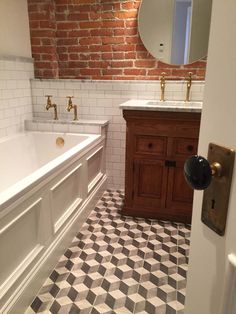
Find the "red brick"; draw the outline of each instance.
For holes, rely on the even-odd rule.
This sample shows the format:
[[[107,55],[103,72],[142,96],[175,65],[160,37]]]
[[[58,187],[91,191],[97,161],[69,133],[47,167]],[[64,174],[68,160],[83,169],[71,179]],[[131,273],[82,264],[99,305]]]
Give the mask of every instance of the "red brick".
[[[132,67],[133,65],[133,61],[115,61],[111,62],[112,69],[113,68],[123,68]]]
[[[173,69],[172,71],[172,75],[175,76],[182,77],[184,78],[188,76],[189,72],[189,70],[185,69],[187,70],[179,69]],[[196,75],[196,70],[194,70],[192,68],[191,72],[194,74],[192,75]]]
[[[42,44],[41,43],[41,42],[40,38],[31,38],[31,45],[33,46]]]
[[[140,44],[141,40],[139,37],[126,37],[125,41],[127,42],[125,43],[131,44],[129,43],[134,44]]]
[[[89,15],[85,13],[70,13],[72,14],[68,14],[67,19],[70,21],[78,21],[85,20],[89,20]]]
[[[91,29],[95,28],[96,29],[100,27],[101,27],[102,23],[100,22],[80,22],[79,25],[81,29]]]
[[[128,2],[122,3],[122,9],[130,10],[134,8],[134,3],[130,1],[131,2]]]
[[[114,35],[124,35],[133,36],[138,34],[138,32],[137,28],[131,28],[127,29],[114,29]]]
[[[68,58],[68,54],[60,54],[59,56],[59,60],[62,61],[68,61],[69,57]]]
[[[101,74],[101,73],[100,69],[81,69],[80,71],[81,75],[96,75],[100,76]]]
[[[91,45],[95,44],[93,45],[97,44],[97,45],[101,44],[101,39],[96,37],[91,37],[89,38],[83,38],[79,40],[79,43],[82,45]]]
[[[134,75],[132,76],[140,75],[144,75],[142,76],[146,75],[146,70],[144,69],[124,69],[124,74],[127,75]]]
[[[127,44],[125,45],[116,45],[112,46],[113,51],[135,51],[135,45],[129,44],[129,45]]]
[[[91,36],[113,36],[113,29],[94,29],[90,31]]]
[[[102,43],[105,44],[124,44],[124,38],[122,37],[103,37],[102,39]]]
[[[103,21],[102,25],[100,26],[107,28],[117,28],[124,27],[124,21],[117,20],[115,21]]]
[[[68,35],[68,31],[57,31],[56,33],[56,37],[59,38],[65,38],[70,37]]]
[[[94,54],[90,54],[89,58],[92,60],[101,60],[101,54],[96,54],[95,52]]]
[[[113,75],[111,76],[116,75],[121,75],[122,73],[122,69],[103,69],[102,72],[103,75]]]
[[[75,22],[61,22],[57,23],[57,28],[58,30],[73,29],[77,29],[77,23]]]
[[[50,38],[55,36],[55,32],[50,30],[31,30],[31,36],[34,37],[41,37],[39,38],[45,37],[49,38],[50,36]]]
[[[89,37],[90,35],[90,31],[88,30],[72,30],[74,31],[69,31],[68,33],[68,37]]]
[[[89,47],[87,46],[81,46],[75,45],[77,46],[68,46],[68,51],[69,53],[74,52],[80,53],[83,52],[89,52]]]
[[[71,46],[72,45],[76,45],[78,44],[78,40],[75,38],[69,38],[65,39],[58,39],[57,42],[58,46],[62,46],[67,45]]]
[[[156,61],[150,60],[137,60],[139,61],[135,61],[135,67],[151,68],[155,67],[156,65]]]
[[[90,69],[91,68],[107,68],[109,66],[110,62],[104,61],[91,61],[88,63]]]
[[[91,45],[89,48],[91,52],[99,52],[97,51],[104,52],[110,52],[112,51],[112,47],[114,46],[111,45]]]
[[[128,52],[126,53],[125,54],[125,59],[136,59],[136,52]]]
[[[160,77],[163,71],[163,69],[151,69],[153,70],[148,70],[147,75],[150,76],[156,76]],[[166,75],[167,76],[171,75],[171,70],[166,69],[165,71]]]
[[[136,18],[137,16],[137,11],[135,10],[136,11],[131,11],[117,12],[114,14],[116,18],[121,19],[125,19]]]
[[[103,53],[102,55],[102,59],[105,60],[111,60],[113,58],[113,54],[111,53]]]
[[[40,27],[43,28],[55,29],[56,25],[56,23],[52,21],[40,21],[39,24],[40,22]]]
[[[40,28],[40,21],[30,21],[29,23],[31,31],[32,29],[36,29]]]

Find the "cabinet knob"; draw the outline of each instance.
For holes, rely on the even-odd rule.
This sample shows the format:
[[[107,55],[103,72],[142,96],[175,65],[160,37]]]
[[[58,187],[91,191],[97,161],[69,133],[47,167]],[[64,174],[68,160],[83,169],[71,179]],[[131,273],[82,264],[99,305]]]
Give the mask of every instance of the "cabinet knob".
[[[212,176],[221,176],[222,169],[221,165],[217,162],[210,164],[209,163],[204,157],[200,156],[193,156],[189,158],[185,161],[184,168],[184,175],[187,182],[193,189],[199,190],[203,190],[207,188],[210,184],[212,180]]]
[[[152,142],[151,144],[150,142],[148,145],[148,148],[152,148],[153,146]]]
[[[187,149],[189,152],[193,151],[194,148],[193,145],[189,145],[188,144]]]

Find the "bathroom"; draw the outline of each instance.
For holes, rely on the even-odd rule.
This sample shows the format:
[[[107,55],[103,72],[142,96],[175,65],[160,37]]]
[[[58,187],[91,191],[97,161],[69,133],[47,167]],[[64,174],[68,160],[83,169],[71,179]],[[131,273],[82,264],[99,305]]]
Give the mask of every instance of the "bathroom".
[[[233,292],[235,263],[234,254],[235,250],[234,175],[228,206],[225,234],[219,235],[201,221],[203,191],[194,191],[192,224],[190,233],[191,209],[183,205],[181,219],[186,225],[165,222],[166,218],[142,210],[148,203],[159,207],[159,198],[152,202],[135,194],[143,188],[144,193],[155,191],[160,183],[151,166],[144,167],[148,162],[148,156],[143,153],[144,145],[149,145],[154,165],[160,165],[160,151],[155,151],[162,141],[149,143],[149,130],[135,143],[142,151],[138,156],[133,148],[134,129],[155,128],[164,121],[171,121],[178,132],[175,122],[185,126],[185,134],[175,135],[186,140],[190,151],[176,159],[176,169],[182,169],[186,155],[198,154],[207,158],[209,143],[214,143],[234,149],[234,118],[236,111],[234,104],[234,77],[236,44],[233,39],[235,30],[234,13],[236,5],[232,0],[226,5],[218,0],[213,1],[208,56],[190,64],[178,66],[160,61],[163,56],[155,58],[145,47],[141,28],[141,7],[157,16],[152,6],[159,1],[83,0],[0,0],[0,133],[1,151],[0,238],[1,255],[0,296],[0,313],[177,313],[196,314],[235,313],[236,305],[229,290]],[[134,170],[136,177],[130,179],[127,166],[134,156],[136,161]],[[143,178],[152,177],[152,183],[138,185],[137,177],[142,172]],[[168,167],[170,187],[174,174],[171,162]],[[156,119],[156,105],[166,107]],[[185,301],[186,261],[189,265],[186,295]],[[192,190],[188,189],[187,203],[192,204]],[[177,203],[170,199],[171,216]],[[167,46],[159,45],[159,53],[164,54]],[[200,105],[203,100],[199,141]],[[139,110],[143,100],[149,110]],[[177,179],[183,187],[182,170]],[[176,245],[176,235],[185,241]],[[170,147],[169,137],[162,147]],[[133,184],[135,203],[131,204]],[[149,20],[144,19],[144,26],[149,26]],[[152,38],[149,28],[146,39]],[[190,240],[191,245],[189,262],[188,255]]]

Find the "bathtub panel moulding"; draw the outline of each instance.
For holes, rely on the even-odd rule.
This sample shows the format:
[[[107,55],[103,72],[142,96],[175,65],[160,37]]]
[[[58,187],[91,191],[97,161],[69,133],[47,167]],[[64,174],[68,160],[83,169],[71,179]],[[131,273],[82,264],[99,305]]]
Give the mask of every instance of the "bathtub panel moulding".
[[[0,229],[0,239],[1,255],[0,266],[3,271],[0,279],[0,300],[7,291],[18,279],[45,247],[39,242],[39,225],[40,221],[39,216],[42,210],[42,198],[40,198],[35,201],[35,197],[30,200],[30,205],[26,207],[25,203],[22,204],[18,215],[13,219],[10,218],[8,223]],[[8,268],[3,266],[8,264]],[[8,217],[5,217],[5,222]]]
[[[82,165],[81,163],[75,167],[60,178],[53,187],[50,188],[50,200],[52,212],[54,227],[54,233],[56,233],[59,229],[65,222],[82,201],[81,194],[81,177],[82,173],[81,172]]]
[[[88,170],[88,193],[92,192],[91,191],[100,179],[104,172],[103,163],[104,165],[103,157],[104,155],[103,150],[103,146],[101,146],[97,149],[90,155],[86,158]]]
[[[50,274],[59,258],[63,253],[66,247],[70,245],[73,238],[78,232],[79,229],[87,219],[87,217],[97,202],[101,197],[104,191],[107,187],[107,177],[105,174],[94,190],[83,203],[81,207],[72,216],[60,230],[52,243],[48,246],[32,269],[28,273],[26,277],[22,280],[17,288],[11,291],[4,297],[5,301],[4,306],[0,309],[0,313],[7,314],[24,313],[31,302],[46,279]]]

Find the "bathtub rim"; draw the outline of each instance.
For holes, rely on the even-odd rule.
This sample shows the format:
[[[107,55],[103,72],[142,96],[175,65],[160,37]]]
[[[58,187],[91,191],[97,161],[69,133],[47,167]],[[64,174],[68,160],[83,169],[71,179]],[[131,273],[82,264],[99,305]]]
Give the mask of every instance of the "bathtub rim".
[[[80,135],[89,136],[85,140],[69,149],[65,152],[47,163],[33,172],[29,175],[18,181],[8,188],[0,192],[0,217],[5,215],[4,211],[14,203],[28,192],[36,187],[50,176],[57,172],[59,168],[68,163],[79,153],[81,154],[81,157],[89,151],[92,147],[90,147],[96,145],[106,138],[104,135],[98,134],[73,133],[71,132],[54,132],[48,131],[44,132],[40,131],[25,131],[5,137],[0,139],[0,143],[11,139],[23,136],[26,134],[37,133],[62,135],[73,135],[82,136]]]

